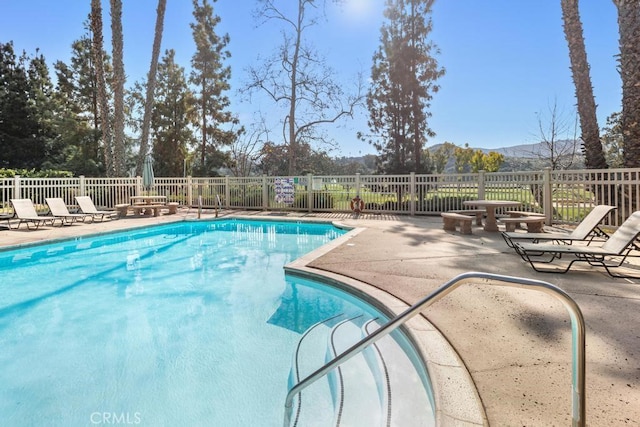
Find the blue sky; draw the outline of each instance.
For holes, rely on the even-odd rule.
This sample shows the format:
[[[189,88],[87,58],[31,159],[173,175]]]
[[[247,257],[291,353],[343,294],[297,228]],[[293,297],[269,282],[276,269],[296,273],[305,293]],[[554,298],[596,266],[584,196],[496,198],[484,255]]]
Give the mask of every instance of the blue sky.
[[[428,146],[448,141],[461,146],[467,143],[472,147],[493,148],[539,142],[538,116],[544,125],[550,121],[549,108],[555,104],[563,120],[573,123],[575,116],[575,101],[566,43],[562,28],[560,1],[554,0],[436,0],[432,16],[434,27],[431,38],[441,50],[437,58],[447,73],[439,82],[441,88],[432,101],[430,125],[437,135],[428,142]],[[90,8],[90,0],[0,0],[0,42],[13,41],[15,50],[33,54],[38,47],[51,65],[56,60],[68,61],[71,43],[84,33],[83,25]],[[379,29],[383,19],[384,0],[347,0],[341,8],[329,8],[328,21],[314,31],[312,43],[325,55],[337,78],[348,90],[359,71],[369,77],[372,56],[379,44]],[[236,92],[246,81],[246,68],[261,56],[268,56],[280,43],[279,29],[273,25],[257,26],[251,14],[256,2],[248,0],[218,0],[213,7],[222,20],[218,32],[230,34],[232,76],[230,96],[233,101],[233,109],[246,127],[250,124],[257,110],[270,111],[270,106],[255,98],[250,103],[242,101]],[[621,84],[617,69],[618,38],[616,9],[611,1],[582,1],[581,12],[600,126],[604,126],[606,117],[621,109]],[[125,66],[129,84],[144,77],[148,71],[155,21],[156,0],[124,0],[123,14]],[[177,62],[188,69],[194,47],[189,24],[192,20],[190,0],[168,0],[162,49],[175,48]],[[363,109],[353,121],[343,123],[340,128],[328,130],[340,146],[330,154],[352,156],[376,152],[371,146],[356,139],[356,131],[367,132],[366,113]],[[105,44],[110,50],[108,1],[104,0]],[[274,123],[274,140],[280,130]]]

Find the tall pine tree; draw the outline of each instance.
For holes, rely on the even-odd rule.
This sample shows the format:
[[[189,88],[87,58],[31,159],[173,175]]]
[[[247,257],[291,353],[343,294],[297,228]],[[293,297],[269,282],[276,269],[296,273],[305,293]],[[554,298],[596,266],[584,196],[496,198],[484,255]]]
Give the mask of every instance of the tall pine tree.
[[[104,152],[101,148],[101,112],[98,106],[98,95],[96,66],[93,56],[93,34],[89,18],[84,24],[86,32],[71,44],[71,56],[68,64],[61,61],[55,61],[54,67],[57,82],[55,94],[59,110],[57,116],[57,121],[65,152],[65,165],[63,169],[72,171],[75,175],[98,176],[104,176],[106,171],[104,165]],[[107,86],[106,94],[107,98],[107,106],[111,109],[113,99],[109,94],[113,92],[109,83],[113,81],[113,73],[110,56],[103,50],[101,57],[103,61],[102,66]]]
[[[96,176],[101,176],[105,174],[103,153],[100,149],[100,129],[101,123],[98,105],[98,98],[95,66],[92,55],[92,34],[88,20],[84,25],[87,32],[71,44],[71,56],[69,65],[59,60],[54,63],[57,83],[55,95],[60,109],[57,116],[59,131],[65,147],[66,164],[64,169],[72,171],[77,175]],[[107,77],[107,82],[111,81],[112,72],[109,55],[103,51],[103,69]]]
[[[444,69],[439,67],[434,55],[438,53],[437,46],[428,38],[433,26],[430,16],[433,0],[387,0],[384,15],[386,20],[381,29],[380,47],[374,55],[371,76],[372,83],[367,96],[367,105],[369,112],[368,125],[372,135],[366,138],[378,151],[378,170],[385,173],[429,172],[423,158],[427,138],[436,136],[428,124],[430,101],[439,88],[435,83],[444,73]]]
[[[199,116],[199,126],[201,133],[200,163],[197,169],[201,175],[215,174],[215,169],[222,165],[220,147],[232,144],[237,135],[228,125],[238,124],[238,120],[227,109],[230,105],[230,101],[226,93],[230,88],[229,80],[231,76],[231,68],[223,63],[231,56],[227,48],[229,35],[219,36],[216,32],[216,26],[220,22],[220,18],[214,14],[213,8],[208,0],[193,0],[193,15],[196,21],[190,24],[196,46],[196,51],[191,60],[192,70],[189,81],[197,88],[197,108]]]
[[[31,58],[24,53],[18,58],[15,54],[12,42],[4,44],[0,42],[0,148],[0,167],[15,168],[40,169],[50,153],[55,136],[52,124],[52,112],[53,108],[50,101],[52,87],[45,61],[42,55]]]
[[[182,176],[183,172],[184,161],[188,152],[188,146],[194,143],[195,139],[192,130],[196,118],[194,108],[194,95],[188,86],[184,68],[175,63],[175,51],[167,50],[158,67],[157,81],[154,93],[154,106],[151,126],[153,130],[153,147],[155,170],[159,176]]]

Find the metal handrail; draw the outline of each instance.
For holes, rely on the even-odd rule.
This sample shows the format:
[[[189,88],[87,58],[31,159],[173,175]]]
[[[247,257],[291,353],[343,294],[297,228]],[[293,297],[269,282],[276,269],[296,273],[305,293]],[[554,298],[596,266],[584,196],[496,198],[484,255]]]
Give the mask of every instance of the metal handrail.
[[[574,300],[563,290],[549,283],[532,279],[478,272],[468,272],[456,276],[397,316],[382,327],[352,346],[298,383],[290,389],[286,397],[285,406],[284,427],[290,427],[293,400],[294,396],[338,366],[347,361],[369,345],[389,334],[425,308],[448,294],[461,285],[473,281],[477,284],[478,279],[484,280],[488,284],[499,282],[494,284],[511,287],[536,289],[559,299],[569,312],[572,325],[572,425],[582,427],[586,425],[585,418],[586,414],[585,403],[585,324],[581,310]]]
[[[218,216],[218,209],[222,210],[222,205],[221,200],[219,194],[216,194],[216,200],[215,215],[216,219]]]

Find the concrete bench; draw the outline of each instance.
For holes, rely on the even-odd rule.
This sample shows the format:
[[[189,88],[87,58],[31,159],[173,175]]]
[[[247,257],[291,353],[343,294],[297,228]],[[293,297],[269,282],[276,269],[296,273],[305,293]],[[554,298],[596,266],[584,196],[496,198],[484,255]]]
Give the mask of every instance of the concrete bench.
[[[443,219],[443,226],[444,230],[451,231],[456,231],[456,225],[459,224],[460,232],[462,234],[472,234],[472,230],[471,227],[474,217],[453,212],[442,212],[441,215]]]
[[[115,207],[115,209],[119,218],[125,217],[128,213],[128,208],[132,205],[126,204],[116,204]]]
[[[179,207],[179,203],[177,202],[168,202],[166,206],[168,209],[168,214],[176,214],[177,212],[177,208]]]
[[[544,216],[520,216],[522,217],[502,218],[499,221],[504,224],[507,232],[513,232],[517,226],[519,226],[522,224],[526,224],[528,232],[533,233],[538,233],[542,232],[542,229],[546,219]]]
[[[482,221],[485,214],[486,214],[486,210],[482,209],[470,209],[466,210],[451,210],[446,212],[453,213],[457,213],[463,215],[475,215],[476,221],[476,225],[481,226],[483,225]]]
[[[544,216],[544,214],[535,212],[525,211],[506,211],[505,213],[509,215],[510,218],[526,217],[531,216]]]
[[[160,211],[168,206],[166,205],[150,205],[139,203],[141,204],[130,205],[116,205],[116,209],[118,210],[118,214],[119,216],[122,208],[125,217],[130,211],[135,215],[139,216],[143,214],[156,216],[160,215]],[[125,210],[125,206],[126,206],[126,212]]]
[[[160,215],[160,211],[168,206],[164,205],[133,205],[132,207],[137,216],[138,214],[139,216],[138,212],[142,213],[143,210],[145,215],[151,215],[152,212],[154,217]]]

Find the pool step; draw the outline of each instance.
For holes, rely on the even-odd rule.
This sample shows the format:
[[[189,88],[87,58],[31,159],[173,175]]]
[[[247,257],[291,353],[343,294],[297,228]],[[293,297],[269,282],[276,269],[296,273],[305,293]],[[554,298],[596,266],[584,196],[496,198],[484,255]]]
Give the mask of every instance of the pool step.
[[[435,415],[432,411],[431,398],[424,386],[423,380],[408,355],[394,338],[395,333],[381,339],[369,347],[375,347],[380,356],[376,361],[384,366],[377,368],[380,372],[385,372],[388,378],[388,416],[389,421],[388,426],[401,426],[430,427],[435,425]],[[380,323],[375,319],[368,322],[364,325],[365,334],[369,335],[380,328]]]
[[[368,358],[377,358],[371,346],[353,357],[328,374],[330,384],[334,400],[334,426],[367,426],[386,425],[386,422],[381,424],[386,418],[386,408],[383,407],[379,394],[379,389],[386,389],[386,385],[377,382],[386,383],[386,378],[379,375],[375,375],[369,365]],[[346,320],[336,325],[331,332],[330,336],[329,351],[329,361],[346,350],[362,338],[362,325],[358,324],[352,320]]]
[[[326,361],[327,342],[334,325],[344,318],[342,316],[336,316],[312,325],[303,335],[300,339],[295,353],[289,378],[289,389],[297,383],[324,365]],[[306,388],[294,399],[293,406],[292,426],[330,425],[334,411],[334,405],[328,378],[325,376]]]
[[[342,427],[349,426],[431,426],[435,425],[429,396],[411,360],[392,336],[387,336],[367,348],[303,391],[301,401],[294,400],[293,426],[317,425]],[[294,381],[292,375],[290,387],[357,342],[380,327],[379,321],[359,317],[348,319],[331,319],[325,323],[315,325],[306,332],[301,339],[294,363],[298,368],[292,367],[292,372],[297,371],[298,380]]]

